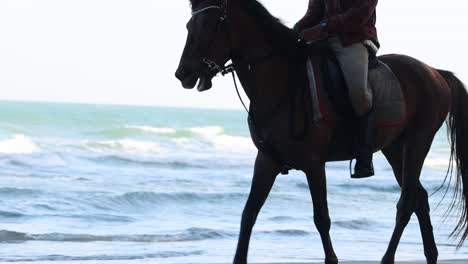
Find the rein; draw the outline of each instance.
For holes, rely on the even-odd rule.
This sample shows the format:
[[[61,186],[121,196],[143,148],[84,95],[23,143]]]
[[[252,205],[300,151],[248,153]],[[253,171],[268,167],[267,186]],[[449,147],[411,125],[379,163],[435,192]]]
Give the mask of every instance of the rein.
[[[226,65],[221,66],[217,64],[214,60],[204,57],[202,61],[208,68],[212,72],[216,74],[220,74],[224,76],[231,73],[236,91],[237,94],[243,106],[249,117],[251,115],[249,111],[240,94],[236,79],[234,66],[233,63]],[[219,19],[220,22],[224,22],[228,19],[227,14],[227,0],[223,6],[208,6],[192,12],[192,18],[209,10],[214,9],[221,10],[223,14]],[[214,46],[216,35],[211,43],[213,43],[209,46]],[[219,22],[217,26],[216,34],[219,32]]]
[[[235,67],[234,63],[229,64],[221,66],[211,59],[207,57],[203,57],[202,61],[212,73],[216,74],[214,75],[220,74],[224,76],[230,73],[232,74],[233,82],[238,96],[243,106],[249,117],[249,118],[253,119],[253,116],[250,111],[249,111],[240,94],[235,75]],[[225,0],[224,4],[219,6],[215,5],[208,6],[192,12],[192,18],[196,16],[204,13],[210,10],[216,9],[222,11],[222,15],[219,17],[219,21],[217,24],[216,34],[211,42],[210,47],[210,51],[214,47],[216,36],[219,32],[219,28],[220,22],[228,22],[228,0]],[[248,69],[250,70],[253,64],[259,63],[269,59],[276,55],[272,53],[268,54],[245,62],[242,62],[237,64],[247,65]],[[229,39],[231,34],[227,33]],[[232,54],[230,57],[233,58]],[[228,42],[231,43],[231,41]]]
[[[276,54],[272,52],[253,60],[251,59],[245,62],[241,62],[236,64],[232,63],[221,66],[217,64],[214,60],[205,57],[201,60],[215,76],[219,74],[223,76],[231,73],[235,89],[239,99],[247,113],[250,125],[257,130],[258,128],[258,123],[260,123],[260,128],[266,126],[265,118],[254,118],[252,111],[249,110],[243,100],[238,87],[236,79],[236,71],[235,69],[237,65],[246,65],[250,73],[252,65],[260,63],[270,59],[276,56]],[[192,18],[196,16],[204,13],[210,10],[221,10],[223,14],[219,17],[219,21],[217,24],[216,35],[214,36],[210,46],[213,47],[216,41],[216,37],[219,32],[219,27],[220,23],[225,23],[229,21],[228,12],[228,0],[225,0],[224,4],[220,6],[208,6],[192,12]],[[254,141],[262,151],[270,154],[271,158],[280,164],[281,164],[281,174],[285,175],[288,174],[292,167],[284,163],[274,148],[267,144],[266,144],[261,132],[259,134],[260,139]],[[281,100],[279,104],[274,108],[273,112],[265,113],[271,116],[276,115],[279,110],[281,110],[285,100]],[[231,35],[227,31],[227,35],[229,40]],[[235,58],[231,55],[231,60]]]

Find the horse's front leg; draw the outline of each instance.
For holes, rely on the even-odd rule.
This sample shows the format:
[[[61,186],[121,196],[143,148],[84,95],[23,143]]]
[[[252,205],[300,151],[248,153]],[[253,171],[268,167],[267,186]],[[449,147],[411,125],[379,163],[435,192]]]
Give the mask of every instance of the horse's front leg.
[[[274,162],[271,158],[260,152],[259,152],[256,159],[253,178],[250,193],[242,215],[240,233],[236,254],[234,260],[234,264],[243,264],[247,263],[247,257],[250,238],[252,230],[259,212],[265,201],[271,189],[276,178],[280,171],[280,166]]]
[[[331,223],[328,209],[327,200],[327,189],[326,182],[325,163],[319,163],[313,165],[306,173],[309,186],[313,202],[314,212],[314,221],[317,229],[321,237],[322,242],[325,254],[325,264],[335,264],[339,262],[334,251],[331,240],[330,235],[330,231]]]

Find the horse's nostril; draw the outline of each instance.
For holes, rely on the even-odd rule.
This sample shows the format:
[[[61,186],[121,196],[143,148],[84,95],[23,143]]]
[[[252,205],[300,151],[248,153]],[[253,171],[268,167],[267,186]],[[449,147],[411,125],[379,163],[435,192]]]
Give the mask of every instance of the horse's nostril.
[[[178,78],[180,80],[184,79],[187,75],[187,71],[183,68],[179,68],[176,72],[175,74],[176,78]]]

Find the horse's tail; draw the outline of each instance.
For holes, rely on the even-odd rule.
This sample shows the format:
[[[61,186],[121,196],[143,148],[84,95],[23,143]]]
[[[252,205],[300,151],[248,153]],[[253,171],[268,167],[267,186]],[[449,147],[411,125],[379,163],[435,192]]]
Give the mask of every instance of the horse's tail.
[[[468,236],[468,94],[463,83],[452,72],[437,70],[444,78],[450,87],[452,95],[452,101],[450,113],[447,120],[448,132],[451,148],[451,152],[449,169],[449,173],[456,172],[456,183],[454,195],[449,211],[456,209],[460,210],[459,220],[451,235],[453,237],[460,237],[459,247],[461,246]]]

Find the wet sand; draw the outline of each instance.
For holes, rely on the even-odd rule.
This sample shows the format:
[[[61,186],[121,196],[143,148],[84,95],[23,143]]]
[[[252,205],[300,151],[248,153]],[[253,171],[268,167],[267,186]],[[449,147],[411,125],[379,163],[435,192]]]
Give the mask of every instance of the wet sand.
[[[158,260],[150,259],[144,259],[142,260],[121,260],[117,261],[97,260],[75,261],[44,261],[22,262],[0,262],[0,263],[28,264],[159,264]],[[439,264],[468,264],[468,260],[442,260],[437,262]],[[371,261],[344,261],[339,264],[380,264],[379,262]],[[251,263],[254,264],[319,264],[324,262],[294,263],[289,263],[279,262],[277,263]],[[426,264],[426,261],[404,261],[398,262],[397,260],[396,264]],[[230,264],[228,263],[206,263],[209,264]]]

